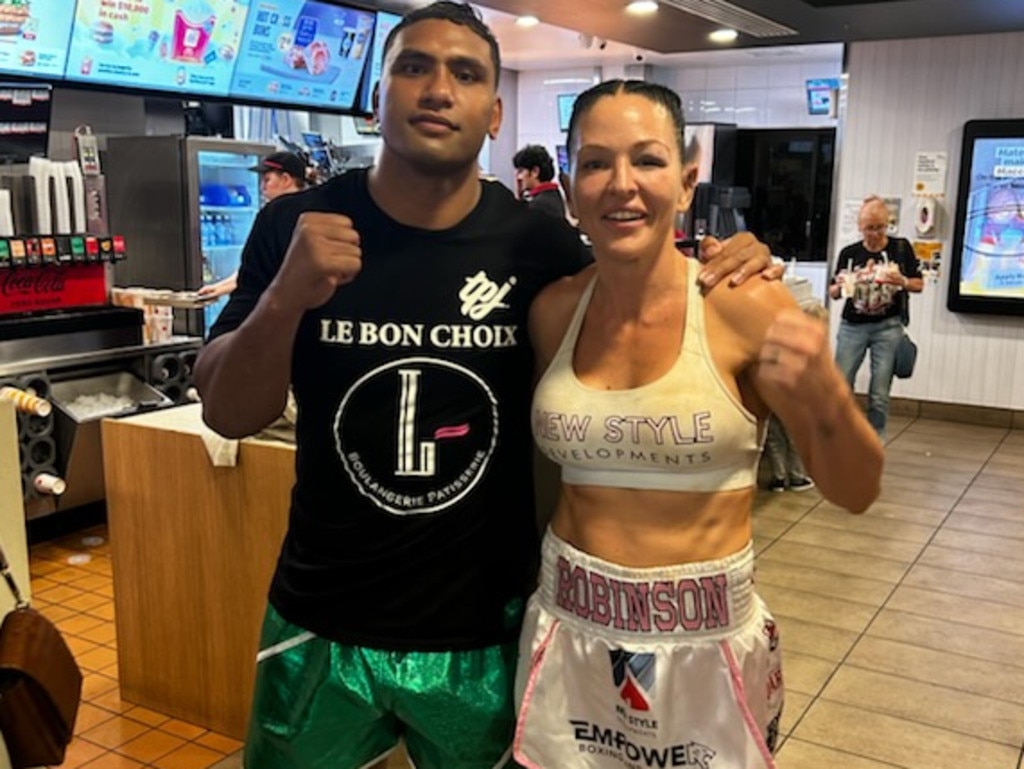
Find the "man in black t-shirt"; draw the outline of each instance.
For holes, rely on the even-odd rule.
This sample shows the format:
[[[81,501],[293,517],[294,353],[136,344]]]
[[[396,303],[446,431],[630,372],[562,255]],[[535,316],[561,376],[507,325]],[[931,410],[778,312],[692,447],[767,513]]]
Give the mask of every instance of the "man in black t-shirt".
[[[883,200],[875,196],[864,199],[857,222],[864,239],[841,250],[829,290],[831,299],[846,297],[836,344],[836,361],[853,389],[857,373],[869,348],[871,352],[867,418],[884,440],[897,347],[904,332],[904,320],[908,310],[908,292],[922,292],[923,277],[911,244],[904,238],[891,238],[887,235],[889,212]]]
[[[236,290],[212,329],[195,371],[207,424],[229,438],[250,435],[280,416],[291,383],[298,405],[296,472],[288,529],[270,591],[245,758],[246,769],[356,769],[383,757],[402,739],[420,769],[489,769],[508,761],[513,728],[512,679],[524,600],[532,586],[539,539],[534,525],[529,420],[532,356],[527,330],[530,302],[546,283],[579,270],[589,256],[567,222],[524,207],[503,186],[478,179],[477,157],[483,143],[500,125],[498,44],[470,7],[440,1],[409,13],[387,38],[378,107],[383,143],[377,166],[271,202],[258,215],[245,249]],[[753,272],[768,264],[764,248],[746,235],[704,270],[724,276],[737,266]]]

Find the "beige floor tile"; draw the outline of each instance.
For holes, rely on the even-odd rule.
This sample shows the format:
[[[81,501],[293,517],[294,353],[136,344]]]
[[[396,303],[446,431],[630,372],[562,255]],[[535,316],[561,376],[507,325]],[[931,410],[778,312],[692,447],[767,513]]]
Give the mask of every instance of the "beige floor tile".
[[[882,518],[874,515],[854,515],[841,509],[817,507],[809,513],[801,522],[874,536],[883,536],[888,538],[921,544],[927,543],[935,533],[935,526]]]
[[[926,419],[917,419],[905,430],[906,436],[913,436],[922,435],[937,438],[943,438],[949,441],[962,439],[973,440],[989,440],[997,444],[1013,432],[1003,427],[991,427],[940,420]]]
[[[992,458],[985,464],[984,473],[1019,479],[1024,478],[1024,457],[1020,456],[1004,455],[999,455]]]
[[[910,490],[892,486],[883,486],[877,501],[895,505],[905,505],[946,512],[952,508],[956,501],[956,497],[952,497],[942,493],[923,491]]]
[[[785,688],[787,692],[796,692],[813,697],[819,693],[838,666],[834,662],[809,655],[784,650],[783,671]]]
[[[885,606],[890,609],[974,626],[1024,636],[1024,613],[1003,603],[944,592],[908,586],[900,586],[893,594]]]
[[[965,437],[954,442],[938,441],[931,437],[913,433],[904,433],[887,444],[886,455],[895,457],[911,455],[924,456],[925,458],[962,460],[983,463],[991,458],[997,450],[1000,444],[993,440],[981,440]]]
[[[777,756],[778,769],[893,769],[893,765],[872,760],[848,752],[836,750],[790,737],[783,744]]]
[[[893,583],[803,566],[767,559],[757,563],[755,570],[755,581],[759,586],[770,585],[828,597],[843,596],[844,600],[876,607],[880,606],[893,590]]]
[[[943,651],[922,648],[865,635],[856,644],[844,664],[895,675],[922,682],[937,684],[962,691],[1024,705],[1024,668],[1011,668],[987,661],[975,659]]]
[[[819,699],[810,708],[793,733],[792,737],[908,769],[963,769],[968,766],[988,769],[1017,769],[1019,749],[890,716]]]
[[[1008,505],[1017,505],[1019,510],[1022,495],[1016,491],[985,487],[973,485],[966,489],[962,496],[960,503],[968,501],[991,502],[1000,503]]]
[[[757,515],[753,517],[752,523],[753,533],[756,538],[773,540],[778,538],[784,534],[793,524],[789,522]]]
[[[813,697],[798,692],[786,690],[785,695],[785,700],[780,727],[780,735],[786,735],[790,733],[813,701]]]
[[[1001,475],[986,470],[982,470],[974,481],[974,485],[983,488],[999,489],[1024,495],[1024,478]]]
[[[892,465],[887,465],[883,468],[882,483],[882,488],[894,488],[956,497],[963,493],[968,484],[949,481],[942,478],[933,478],[925,476],[917,472],[903,473],[891,471]]]
[[[991,576],[1019,583],[1024,583],[1024,560],[1017,556],[998,556],[980,551],[960,549],[956,547],[945,546],[932,543],[923,552],[917,563],[951,571]],[[955,542],[955,537],[947,537],[948,540]]]
[[[919,564],[911,569],[903,583],[903,587],[914,587],[936,592],[952,594],[980,600],[986,602],[984,608],[991,608],[995,611],[1007,611],[1009,607],[1024,608],[1024,586],[1017,582],[991,577],[961,573],[951,573],[946,570]],[[971,615],[957,615],[957,621],[970,620]],[[997,604],[1006,604],[1007,608],[992,607],[989,602]]]
[[[905,522],[927,527],[933,530],[940,525],[948,514],[948,510],[939,510],[924,508],[903,504],[897,504],[881,501],[877,501],[865,511],[855,517],[873,520],[879,520]],[[823,502],[811,512],[816,514],[820,512],[829,511],[849,516],[849,512],[828,502]]]
[[[782,494],[772,494],[770,497],[767,493],[756,498],[754,507],[755,517],[761,517],[790,522],[796,522],[815,506],[788,500],[796,495]]]
[[[781,643],[784,655],[784,666],[786,656],[789,652],[800,653],[838,663],[843,660],[860,636],[858,632],[850,631],[815,623],[792,617],[785,617],[773,612],[781,634]]]
[[[1022,546],[1019,540],[1007,539],[1000,537],[961,531],[956,531],[940,528],[935,537],[931,546],[947,547],[964,551],[969,551],[1008,558],[1018,558],[1022,550]]]
[[[1024,669],[1024,637],[951,622],[946,618],[937,619],[883,609],[868,628],[867,635],[981,660]]]
[[[931,726],[1008,745],[1018,745],[1021,738],[1020,730],[1024,720],[1024,705],[1010,703],[888,674],[874,672],[845,665],[837,671],[821,694],[820,699],[837,702]]]
[[[859,576],[869,574],[874,579],[895,584],[903,577],[911,563],[852,552],[844,552],[814,545],[791,541],[788,535],[781,540],[775,543],[757,558],[757,563],[762,564],[767,560],[817,568],[823,571]]]
[[[801,521],[793,526],[785,535],[781,541],[808,545],[838,551],[832,556],[838,558],[845,552],[872,556],[907,563],[914,561],[920,553],[924,543],[899,541],[887,538],[882,531],[876,534],[865,534],[840,530],[805,521]]]
[[[954,508],[952,512],[1015,521],[1020,520],[1021,512],[1020,495],[1013,495],[1018,497],[1017,502],[1002,502],[980,499],[976,497],[971,498],[965,497],[960,500]]]
[[[885,459],[885,469],[887,473],[904,474],[915,474],[921,477],[937,477],[945,483],[970,483],[972,479],[983,467],[988,457],[974,459],[959,457],[942,457],[919,451],[904,452],[894,449],[887,449]]]
[[[760,584],[759,591],[773,612],[781,617],[790,617],[853,632],[862,632],[867,627],[877,610],[876,606],[862,604],[814,593],[800,591],[768,584]]]

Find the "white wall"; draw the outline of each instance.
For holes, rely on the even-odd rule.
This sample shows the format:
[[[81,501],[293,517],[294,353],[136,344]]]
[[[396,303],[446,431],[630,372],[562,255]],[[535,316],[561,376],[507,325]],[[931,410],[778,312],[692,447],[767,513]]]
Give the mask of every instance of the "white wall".
[[[811,128],[836,126],[836,118],[808,114],[806,84],[807,79],[839,78],[842,68],[842,46],[835,46],[835,56],[828,60],[785,62],[768,61],[757,65],[719,66],[697,65],[670,68],[656,67],[652,79],[675,90],[681,96],[686,120],[693,123],[734,123],[741,128]]]
[[[837,200],[857,199],[872,193],[902,197],[902,236],[913,237],[908,211],[913,209],[913,162],[918,151],[947,151],[949,159],[946,192],[938,235],[946,244],[943,259],[948,262],[960,161],[961,130],[966,120],[1024,117],[1024,32],[1015,33],[852,44],[849,51],[846,114],[841,131]],[[947,271],[936,281],[926,280],[925,293],[911,298],[911,332],[921,349],[914,378],[895,382],[892,395],[941,402],[1019,409],[1024,407],[1024,318],[955,314],[946,309]],[[866,365],[858,381],[858,391],[866,389]],[[842,245],[833,243],[832,255]],[[835,218],[831,232],[839,230]],[[833,305],[834,319],[840,305]]]

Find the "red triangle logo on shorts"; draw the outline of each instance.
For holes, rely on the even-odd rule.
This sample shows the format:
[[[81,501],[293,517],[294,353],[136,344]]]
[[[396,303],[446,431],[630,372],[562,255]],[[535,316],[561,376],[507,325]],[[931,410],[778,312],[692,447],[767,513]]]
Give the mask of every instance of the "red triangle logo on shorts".
[[[632,678],[628,677],[620,691],[620,697],[629,704],[632,709],[642,711],[649,710],[649,705],[642,691],[636,685]]]

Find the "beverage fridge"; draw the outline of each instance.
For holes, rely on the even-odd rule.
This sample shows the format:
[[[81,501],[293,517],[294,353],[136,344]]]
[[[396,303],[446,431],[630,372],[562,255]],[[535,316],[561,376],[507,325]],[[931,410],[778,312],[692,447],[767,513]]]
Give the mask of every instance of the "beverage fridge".
[[[123,234],[134,258],[118,263],[113,274],[117,286],[138,286],[192,292],[201,286],[228,277],[239,268],[242,249],[260,205],[259,174],[252,170],[263,156],[276,150],[274,146],[228,139],[170,136],[109,137],[104,160],[109,217],[112,231]],[[226,302],[226,296],[197,310],[175,310],[175,333],[199,336],[204,335]]]

